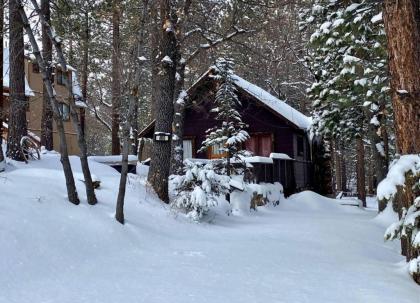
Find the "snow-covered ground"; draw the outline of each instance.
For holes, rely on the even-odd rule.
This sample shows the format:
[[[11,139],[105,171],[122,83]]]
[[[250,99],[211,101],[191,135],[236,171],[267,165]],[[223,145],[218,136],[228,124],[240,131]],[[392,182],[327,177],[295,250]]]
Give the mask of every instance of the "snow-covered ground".
[[[91,161],[92,172],[103,182],[97,192],[99,204],[91,207],[86,203],[83,182],[76,181],[82,203],[76,207],[66,201],[64,180],[57,155],[44,155],[43,160],[28,165],[11,163],[0,177],[0,302],[46,302],[75,303],[138,302],[187,303],[191,302],[292,303],[306,302],[415,303],[420,302],[420,290],[407,274],[397,243],[383,243],[383,234],[392,212],[376,219],[374,211],[360,210],[353,206],[341,206],[340,201],[325,198],[310,192],[303,192],[283,201],[276,207],[262,207],[248,215],[225,216],[223,212],[217,212],[203,224],[190,223],[181,215],[176,216],[167,206],[159,202],[141,177],[130,175],[126,203],[126,225],[120,225],[113,218],[119,175],[113,168]],[[74,171],[81,172],[77,157],[72,157]]]

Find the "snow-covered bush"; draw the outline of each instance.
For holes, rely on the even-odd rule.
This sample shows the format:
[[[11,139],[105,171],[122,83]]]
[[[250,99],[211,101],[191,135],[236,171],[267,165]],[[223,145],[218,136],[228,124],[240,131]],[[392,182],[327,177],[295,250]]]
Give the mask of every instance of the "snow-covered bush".
[[[172,203],[174,207],[186,210],[188,217],[195,221],[199,221],[210,208],[217,205],[217,197],[226,194],[229,190],[229,182],[230,178],[216,173],[212,163],[202,164],[204,163],[197,163],[187,160],[184,163],[184,175],[175,176],[172,181],[174,183],[175,197]]]
[[[378,186],[378,200],[390,203],[399,196],[403,195],[414,200],[408,201],[407,207],[402,207],[400,220],[390,225],[385,232],[385,240],[401,239],[405,239],[408,245],[408,256],[411,260],[409,264],[409,272],[416,280],[420,278],[420,187],[420,155],[405,155],[395,160],[389,171],[387,176]]]

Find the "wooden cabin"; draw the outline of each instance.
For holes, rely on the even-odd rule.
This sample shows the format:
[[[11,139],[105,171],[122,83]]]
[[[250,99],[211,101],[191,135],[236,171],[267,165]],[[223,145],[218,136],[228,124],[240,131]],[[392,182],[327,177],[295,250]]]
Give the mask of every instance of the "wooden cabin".
[[[299,190],[312,187],[312,175],[311,146],[307,131],[310,125],[310,118],[273,96],[268,92],[238,76],[235,76],[235,84],[241,105],[239,109],[243,122],[248,125],[247,130],[250,136],[242,148],[252,152],[254,156],[246,160],[254,167],[254,175],[257,182],[281,182],[286,193],[292,193]],[[215,114],[211,112],[215,98],[218,82],[212,75],[214,71],[210,69],[191,87],[187,91],[187,104],[184,123],[184,135],[183,140],[184,158],[214,159],[222,157],[218,146],[211,147],[205,152],[199,152],[206,135],[206,131],[216,125]],[[140,137],[147,138],[153,138],[154,130],[154,121],[140,133]]]
[[[70,120],[70,113],[68,99],[70,95],[66,86],[66,81],[71,81],[73,89],[73,95],[78,99],[77,104],[79,107],[79,113],[83,119],[85,104],[82,100],[82,96],[75,70],[72,69],[67,72],[62,72],[60,67],[56,66],[53,71],[53,85],[56,92],[64,122],[66,136],[68,147],[68,151],[70,155],[79,155],[79,150],[77,140],[77,135]],[[25,95],[28,101],[27,113],[28,131],[29,136],[39,142],[41,134],[41,124],[43,105],[43,80],[38,66],[29,56],[25,56],[24,65],[25,63]],[[4,114],[3,132],[2,136],[7,140],[7,125],[9,102],[9,48],[3,49],[3,90]],[[59,151],[59,137],[56,129],[55,122],[53,122],[53,138],[54,150]]]

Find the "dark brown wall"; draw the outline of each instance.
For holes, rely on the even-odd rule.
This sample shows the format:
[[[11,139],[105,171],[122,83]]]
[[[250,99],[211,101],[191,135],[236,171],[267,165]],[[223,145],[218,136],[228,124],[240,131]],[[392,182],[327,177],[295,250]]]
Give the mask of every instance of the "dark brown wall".
[[[279,153],[285,153],[294,159],[294,134],[303,134],[303,131],[296,129],[288,124],[282,119],[266,108],[260,105],[243,93],[238,92],[239,98],[242,104],[241,111],[243,121],[250,126],[247,130],[250,134],[255,133],[272,133],[274,141],[273,151]],[[205,138],[206,130],[215,126],[217,122],[214,118],[214,114],[210,114],[210,110],[213,106],[212,103],[214,99],[214,94],[208,94],[203,97],[198,97],[193,101],[193,105],[187,109],[184,123],[184,137],[193,137],[196,151],[200,149],[202,143]],[[194,156],[198,158],[206,158],[206,153],[198,153]]]

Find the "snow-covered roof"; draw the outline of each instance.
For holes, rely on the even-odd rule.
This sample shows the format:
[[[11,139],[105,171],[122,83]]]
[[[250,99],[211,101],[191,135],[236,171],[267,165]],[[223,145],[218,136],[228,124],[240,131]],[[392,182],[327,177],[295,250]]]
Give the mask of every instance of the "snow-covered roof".
[[[274,159],[291,160],[295,160],[293,159],[288,155],[284,153],[270,153],[270,158]]]
[[[236,75],[234,77],[235,84],[256,98],[263,103],[268,107],[288,120],[300,128],[307,130],[311,124],[311,119],[292,107],[263,89],[255,85]]]
[[[77,96],[82,98],[83,95],[82,94],[80,84],[78,79],[77,74],[75,69],[69,66],[67,66],[72,72],[72,89],[73,95]]]
[[[9,58],[9,48],[3,48],[3,87],[5,87],[9,88],[9,73],[10,69]],[[33,91],[30,87],[26,77],[25,75],[25,95],[28,96],[34,96],[34,92]]]

